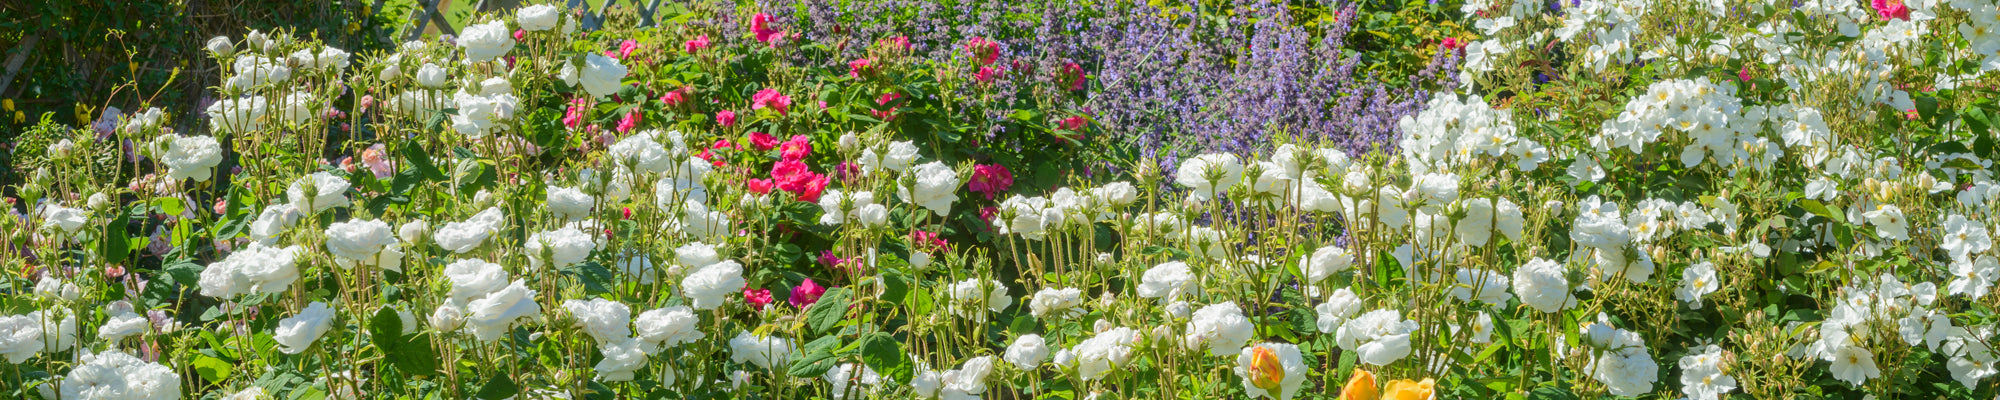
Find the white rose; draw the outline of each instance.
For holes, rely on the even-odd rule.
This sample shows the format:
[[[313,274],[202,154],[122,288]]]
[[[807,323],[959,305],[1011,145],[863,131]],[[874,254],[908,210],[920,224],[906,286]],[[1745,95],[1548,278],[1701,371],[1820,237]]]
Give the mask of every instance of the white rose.
[[[304,352],[313,342],[326,333],[331,330],[334,312],[326,303],[315,301],[296,315],[280,320],[272,338],[277,342],[283,352],[287,354],[298,354]]]
[[[457,39],[457,43],[465,50],[465,62],[472,63],[491,61],[507,54],[517,44],[511,36],[511,32],[503,21],[491,21],[486,23],[473,25],[465,28],[462,33]]]
[[[516,11],[516,22],[523,30],[534,32],[545,31],[556,27],[560,20],[561,14],[558,8],[550,5],[540,4],[521,8]]]
[[[603,98],[616,93],[620,87],[622,79],[627,75],[628,69],[616,59],[596,53],[588,53],[583,57],[584,65],[566,64],[557,76],[567,84],[573,87],[580,85],[588,93],[597,98]]]
[[[385,246],[397,244],[388,224],[380,220],[350,220],[329,225],[325,232],[327,249],[332,255],[350,260],[372,262]]]

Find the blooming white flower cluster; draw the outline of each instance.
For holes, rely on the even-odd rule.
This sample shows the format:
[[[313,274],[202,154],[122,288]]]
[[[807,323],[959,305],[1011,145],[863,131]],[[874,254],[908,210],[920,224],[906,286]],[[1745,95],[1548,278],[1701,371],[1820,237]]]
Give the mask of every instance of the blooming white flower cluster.
[[[1658,375],[1658,364],[1649,353],[1644,340],[1638,333],[1613,327],[1604,314],[1599,314],[1597,321],[1585,325],[1578,330],[1583,333],[1586,345],[1594,355],[1586,367],[1591,377],[1606,386],[1610,393],[1621,396],[1637,396],[1651,391]]]
[[[45,383],[37,387],[42,398],[79,399],[110,399],[165,400],[181,398],[181,378],[174,368],[139,358],[116,349],[109,349],[102,352],[83,351],[79,358],[80,364],[54,382]]]

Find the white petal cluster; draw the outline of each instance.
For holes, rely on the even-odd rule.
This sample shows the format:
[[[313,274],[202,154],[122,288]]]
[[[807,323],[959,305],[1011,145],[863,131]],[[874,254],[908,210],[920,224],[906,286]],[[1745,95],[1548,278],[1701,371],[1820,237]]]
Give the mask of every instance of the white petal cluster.
[[[279,345],[281,351],[287,354],[298,354],[304,352],[317,340],[331,330],[335,316],[334,311],[326,303],[315,301],[296,314],[280,320],[272,337]]]
[[[398,243],[392,232],[389,224],[380,220],[361,220],[357,219],[330,224],[325,232],[327,250],[335,256],[348,260],[372,262],[377,259],[377,255],[383,253],[385,248]]]
[[[747,283],[743,276],[743,267],[734,260],[724,260],[696,268],[681,281],[682,296],[687,297],[695,310],[711,310],[723,305],[729,295],[738,293]]]
[[[1385,366],[1409,355],[1411,351],[1410,334],[1419,327],[1416,321],[1402,319],[1400,312],[1394,310],[1382,309],[1368,312],[1345,322],[1336,333],[1336,342],[1341,349],[1357,352],[1359,362],[1370,365]]]
[[[203,182],[210,179],[214,169],[222,160],[222,150],[219,144],[212,136],[184,136],[169,134],[159,139],[166,144],[164,152],[160,157],[160,162],[167,166],[169,177],[178,180],[188,180]]]
[[[531,267],[540,267],[544,265],[559,269],[579,264],[588,258],[592,253],[605,245],[604,241],[595,228],[586,228],[592,225],[589,220],[582,223],[575,223],[554,230],[539,232],[529,235],[524,242],[526,254]]]
[[[1138,295],[1145,298],[1159,298],[1163,301],[1170,301],[1195,288],[1195,278],[1187,264],[1177,261],[1173,261],[1157,265],[1145,271],[1141,283],[1137,289]]]
[[[819,223],[836,226],[848,222],[852,222],[871,227],[880,226],[886,223],[888,218],[888,209],[885,205],[876,203],[874,193],[866,191],[847,193],[835,188],[824,192],[817,202],[823,213],[819,219]]]
[[[543,4],[539,4],[520,8],[516,12],[516,22],[522,29],[532,32],[540,32],[555,28],[561,19],[561,11],[555,6]]]
[[[517,43],[512,37],[512,30],[508,28],[504,21],[490,21],[485,23],[465,27],[456,40],[457,44],[464,49],[464,60],[468,64],[495,60],[511,51]]]
[[[296,246],[279,248],[253,242],[250,246],[240,249],[221,260],[208,265],[200,274],[199,283],[201,295],[225,299],[253,293],[282,293],[301,276],[295,260],[304,250]]]
[[[451,127],[458,133],[472,139],[479,139],[494,133],[505,132],[511,129],[507,123],[514,119],[520,101],[512,92],[508,82],[503,78],[495,77],[482,82],[480,93],[469,93],[461,89],[451,98],[457,107],[457,113],[451,116]]]
[[[498,207],[489,207],[464,221],[447,223],[435,231],[432,236],[435,242],[440,246],[451,251],[462,254],[477,248],[502,227],[505,221],[503,211]]]
[[[1031,315],[1037,318],[1064,317],[1072,317],[1082,313],[1076,308],[1083,305],[1082,290],[1075,288],[1044,288],[1034,294],[1029,303]]]
[[[949,285],[947,292],[953,303],[950,308],[953,313],[962,317],[978,319],[983,319],[986,313],[982,309],[997,313],[1002,311],[1011,306],[1014,298],[1008,294],[1008,288],[997,281],[972,278]]]
[[[915,177],[914,186],[899,186],[897,193],[898,198],[905,202],[912,203],[929,210],[939,217],[947,216],[953,203],[959,199],[956,192],[961,185],[958,173],[939,161],[916,165],[912,173]]]
[[[1207,349],[1210,356],[1225,356],[1237,354],[1247,342],[1253,339],[1255,328],[1234,302],[1224,302],[1206,306],[1194,312],[1192,318],[1187,324],[1183,338],[1183,345],[1190,349]]]
[[[59,352],[66,351],[75,346],[77,339],[77,318],[75,314],[66,309],[60,307],[35,311],[22,315],[8,315],[0,316],[0,356],[4,356],[7,362],[14,364],[20,364],[42,352]]]
[[[1586,367],[1592,378],[1605,385],[1610,393],[1620,396],[1637,396],[1651,391],[1658,375],[1658,365],[1649,353],[1644,340],[1638,333],[1612,327],[1601,313],[1597,322],[1587,324],[1581,328],[1586,344],[1593,351],[1592,359]]]
[[[310,213],[315,213],[329,209],[348,206],[350,202],[345,193],[352,187],[347,179],[325,172],[316,172],[293,181],[288,187],[286,193],[290,204]]]
[[[601,99],[617,93],[623,79],[629,70],[616,59],[597,53],[587,53],[582,57],[583,65],[565,64],[557,77],[573,88],[581,85],[581,88],[592,96]]]
[[[168,400],[181,398],[181,378],[174,368],[144,360],[116,349],[111,349],[98,353],[83,351],[79,358],[82,363],[58,380],[59,385],[45,385],[44,389],[60,385],[60,393],[43,392],[52,398],[71,399],[103,399]]]
[[[1223,192],[1242,181],[1244,173],[1243,163],[1236,155],[1225,153],[1210,153],[1196,156],[1183,161],[1178,168],[1175,175],[1175,182],[1190,189],[1189,198],[1196,201],[1204,201],[1216,198]]]
[[[731,350],[731,361],[738,363],[748,363],[766,369],[783,368],[789,365],[791,356],[794,351],[792,341],[786,338],[764,335],[757,335],[747,331],[743,331],[733,338],[729,340],[728,344]]]

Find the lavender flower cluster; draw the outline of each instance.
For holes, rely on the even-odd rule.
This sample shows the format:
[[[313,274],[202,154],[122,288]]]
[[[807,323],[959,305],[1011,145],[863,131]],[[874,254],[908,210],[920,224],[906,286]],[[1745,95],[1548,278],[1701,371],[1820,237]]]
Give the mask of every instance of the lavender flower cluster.
[[[1076,62],[1091,76],[1086,93],[1064,105],[1087,112],[1114,143],[1134,149],[1169,168],[1184,154],[1221,151],[1248,154],[1263,150],[1280,131],[1302,140],[1334,142],[1357,155],[1380,147],[1387,152],[1398,135],[1395,121],[1419,111],[1431,88],[1456,79],[1457,52],[1441,52],[1415,77],[1383,77],[1358,71],[1359,57],[1343,50],[1358,8],[1353,4],[1320,4],[1321,11],[1337,16],[1329,22],[1310,27],[1295,21],[1287,4],[1268,0],[1236,0],[1223,8],[1194,9],[1119,2],[1040,4],[1017,2],[965,2],[950,6],[927,0],[892,0],[841,4],[826,0],[760,0],[759,7],[781,25],[795,27],[800,39],[832,44],[831,52],[787,54],[799,65],[842,67],[848,60],[865,55],[869,44],[888,37],[908,36],[911,54],[938,62],[950,61],[970,38],[984,38],[1001,43],[1001,59],[1018,62],[994,86],[1000,95],[988,109],[996,117],[1032,98],[1031,88],[1058,78],[1051,72]],[[1217,9],[1233,10],[1227,18],[1214,18]]]

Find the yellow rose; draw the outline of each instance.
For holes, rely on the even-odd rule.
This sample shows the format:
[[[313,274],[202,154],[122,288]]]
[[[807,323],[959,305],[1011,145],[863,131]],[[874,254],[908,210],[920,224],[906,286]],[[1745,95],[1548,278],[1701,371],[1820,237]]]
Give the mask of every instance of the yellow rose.
[[[1435,383],[1433,379],[1427,378],[1421,381],[1399,380],[1393,380],[1388,382],[1385,388],[1387,399],[1396,400],[1429,400],[1434,398],[1434,391]]]
[[[1376,400],[1380,399],[1376,384],[1376,380],[1374,374],[1364,370],[1357,369],[1341,392],[1340,400]]]

